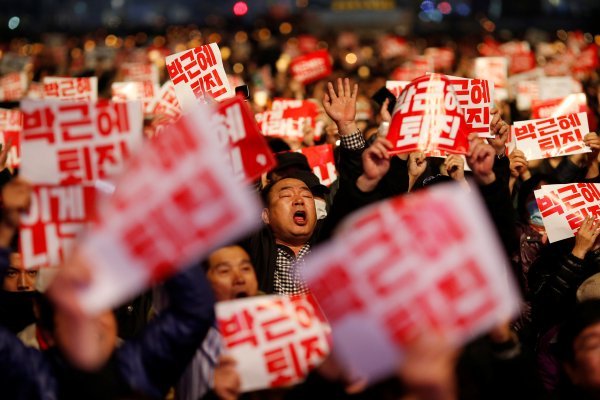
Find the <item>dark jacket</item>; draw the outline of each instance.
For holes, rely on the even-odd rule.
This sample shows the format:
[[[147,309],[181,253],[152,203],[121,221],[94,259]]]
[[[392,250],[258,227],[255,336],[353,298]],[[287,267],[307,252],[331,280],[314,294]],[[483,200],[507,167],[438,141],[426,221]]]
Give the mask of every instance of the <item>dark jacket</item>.
[[[97,373],[90,374],[79,371],[68,363],[56,349],[43,352],[27,347],[5,329],[0,326],[0,392],[5,399],[54,399],[77,398],[81,399],[108,398],[164,398],[170,387],[174,385],[193,356],[214,321],[214,298],[210,287],[200,266],[185,270],[165,284],[170,296],[170,307],[149,324],[139,337],[126,342],[115,350],[108,364]],[[0,248],[0,277],[4,276],[8,263],[8,251]]]

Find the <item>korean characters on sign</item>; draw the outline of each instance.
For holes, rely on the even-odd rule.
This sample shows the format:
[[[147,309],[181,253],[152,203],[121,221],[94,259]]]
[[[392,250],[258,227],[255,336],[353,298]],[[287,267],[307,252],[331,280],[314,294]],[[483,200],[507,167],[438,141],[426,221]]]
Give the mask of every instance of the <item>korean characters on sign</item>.
[[[237,181],[230,168],[223,168],[223,161],[227,156],[207,121],[211,119],[212,107],[198,104],[196,109],[166,127],[164,133],[145,143],[130,161],[129,166],[117,180],[118,190],[99,207],[98,221],[83,239],[78,248],[85,260],[90,263],[92,279],[90,286],[81,291],[79,301],[84,311],[91,313],[114,306],[138,294],[154,282],[164,279],[175,272],[196,262],[217,246],[234,241],[260,226],[260,201],[246,183]]]
[[[142,141],[142,112],[140,102],[115,103],[102,100],[96,103],[88,103],[51,100],[26,100],[21,103],[23,115],[23,130],[21,146],[22,156],[20,174],[34,184],[55,185],[79,184],[112,177],[121,171],[130,154],[138,148]]]
[[[512,137],[516,140],[516,146],[519,150],[523,151],[527,160],[533,160],[573,154],[577,154],[586,153],[591,151],[583,142],[584,136],[589,133],[589,128],[586,112],[581,112],[554,117],[525,121],[516,121],[511,128]]]
[[[266,112],[256,114],[256,118],[263,135],[279,137],[297,141],[301,141],[304,137],[306,127],[308,126],[314,130],[316,127],[316,119],[318,114],[318,110],[316,104],[307,100],[281,99],[275,99],[272,104],[271,110]]]
[[[520,302],[515,283],[511,279],[510,268],[482,202],[475,193],[468,192],[455,183],[437,186],[422,192],[394,198],[366,208],[351,216],[340,226],[337,236],[327,245],[315,250],[306,261],[305,279],[332,327],[333,346],[340,361],[350,370],[370,380],[381,379],[395,372],[408,344],[425,333],[443,334],[449,343],[460,345],[518,312]]]
[[[264,137],[260,132],[251,111],[241,98],[237,97],[220,103],[218,112],[212,115],[211,124],[216,135],[227,156],[222,164],[231,166],[234,175],[240,180],[251,181],[275,166],[276,162],[272,153]]]
[[[23,116],[20,110],[14,109],[0,109],[0,143],[4,149],[4,146],[11,145],[6,162],[9,167],[14,168],[18,167],[20,163],[20,137],[22,133],[23,121]]]
[[[27,268],[57,266],[68,257],[76,240],[85,227],[95,219],[96,209],[96,188],[90,184],[85,185],[53,186],[34,186],[31,206],[27,213],[22,217],[19,231],[20,239],[20,248],[23,265]]]
[[[397,98],[399,97],[402,91],[410,82],[411,81],[398,81],[388,80],[385,85],[388,90]]]
[[[337,173],[332,144],[324,144],[324,145],[305,147],[299,151],[306,156],[310,167],[315,175],[319,178],[321,185],[330,186],[337,178]]]
[[[293,78],[297,81],[303,84],[308,84],[327,77],[332,73],[332,65],[329,53],[325,50],[318,50],[313,52],[296,57],[291,62],[289,67]]]
[[[491,111],[494,99],[494,82],[484,79],[470,79],[458,77],[448,76],[449,81],[452,85],[460,106],[463,110],[466,122],[469,132],[477,132],[479,137],[487,138],[492,136],[490,133]]]
[[[141,82],[146,81],[150,81],[157,86],[159,83],[159,74],[158,69],[155,64],[149,63],[123,63],[120,67],[121,80],[128,82],[137,81]]]
[[[600,184],[588,183],[570,183],[572,184],[552,185],[545,185],[534,192],[548,238],[551,243],[573,237],[585,218],[589,216],[596,217],[600,215]]]
[[[44,99],[55,99],[75,101],[87,101],[94,102],[98,100],[97,77],[69,78],[71,77],[46,77],[43,79],[44,93]]]
[[[479,57],[475,59],[474,73],[474,77],[478,79],[487,79],[493,82],[495,87],[495,95],[497,100],[504,100],[508,98],[508,60],[504,57]]]
[[[320,365],[328,355],[330,350],[330,328],[311,295],[305,295],[289,297],[272,295],[221,302],[216,305],[216,311],[219,330],[223,338],[227,354],[236,359],[236,369],[240,375],[242,392],[286,386],[303,381],[309,371]]]
[[[576,94],[571,94],[563,98],[559,98],[547,100],[534,100],[531,104],[531,118],[536,119],[554,117],[574,113],[586,112],[587,108],[587,101],[585,93],[574,93]]]
[[[416,151],[426,151],[441,150],[449,153],[466,154],[468,150],[468,130],[463,112],[459,104],[451,83],[446,77],[438,74],[432,74],[414,80],[403,90],[397,101],[387,137],[394,147],[391,152],[395,154]]]
[[[216,42],[206,45],[186,50],[166,57],[166,65],[168,73],[175,87],[175,92],[184,111],[192,111],[195,103],[207,103],[207,97],[219,101],[235,96],[234,91],[230,86],[224,69],[220,51]]]
[[[24,72],[12,72],[14,73],[9,73],[0,77],[0,101],[7,102],[14,101],[18,101],[22,99],[25,95],[27,90],[27,82],[28,84],[27,74]]]
[[[144,114],[148,116],[152,115],[150,107],[153,100],[158,93],[158,86],[149,80],[144,81],[115,82],[111,85],[112,97],[112,101],[117,102],[121,102],[131,100],[141,100]]]

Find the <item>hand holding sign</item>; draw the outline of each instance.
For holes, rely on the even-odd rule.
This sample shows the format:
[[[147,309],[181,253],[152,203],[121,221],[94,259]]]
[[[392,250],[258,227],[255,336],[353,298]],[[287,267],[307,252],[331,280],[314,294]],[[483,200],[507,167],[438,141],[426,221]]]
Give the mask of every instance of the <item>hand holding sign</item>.
[[[575,246],[572,251],[573,255],[581,259],[584,259],[587,253],[594,248],[598,247],[597,240],[600,234],[600,222],[595,216],[587,216],[584,220],[576,234]]]
[[[506,144],[510,130],[510,126],[503,119],[502,121],[500,110],[494,107],[490,112],[493,116],[492,121],[490,124],[490,129],[493,137],[488,139],[488,143],[495,149],[497,155],[504,155],[506,151]]]

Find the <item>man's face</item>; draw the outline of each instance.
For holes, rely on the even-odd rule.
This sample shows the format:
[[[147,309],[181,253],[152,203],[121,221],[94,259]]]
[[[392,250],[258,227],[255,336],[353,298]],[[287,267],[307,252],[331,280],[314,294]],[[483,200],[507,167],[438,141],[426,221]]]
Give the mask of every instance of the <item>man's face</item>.
[[[566,369],[567,373],[574,384],[588,390],[600,391],[600,323],[596,323],[583,330],[577,337],[574,342],[574,360],[573,364],[567,364]]]
[[[210,255],[208,259],[209,267],[207,274],[207,278],[212,286],[217,301],[224,301],[242,297],[253,296],[257,294],[258,286],[254,269],[249,257],[245,250],[238,246],[229,246],[217,250]]]
[[[276,239],[284,244],[291,245],[301,245],[307,242],[312,235],[317,221],[314,199],[311,192],[304,182],[291,178],[287,178],[279,181],[272,188],[269,194],[269,203],[268,208],[263,211],[263,220],[271,227]]]
[[[11,253],[10,258],[10,266],[4,279],[3,284],[3,290],[11,292],[30,291],[35,291],[35,281],[38,273],[38,269],[26,270],[22,264],[20,253]]]

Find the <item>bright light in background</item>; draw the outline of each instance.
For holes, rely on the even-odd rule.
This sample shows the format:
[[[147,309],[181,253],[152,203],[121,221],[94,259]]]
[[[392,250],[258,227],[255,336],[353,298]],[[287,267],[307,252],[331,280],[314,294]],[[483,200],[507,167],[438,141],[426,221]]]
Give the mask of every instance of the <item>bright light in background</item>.
[[[452,7],[450,3],[445,1],[438,4],[437,8],[441,13],[446,15],[451,13],[452,9]]]
[[[357,58],[356,54],[352,53],[348,53],[345,58],[345,60],[348,64],[352,64],[351,65],[356,63],[358,58]]]
[[[461,3],[456,6],[456,10],[459,15],[463,16],[467,16],[471,13],[471,9],[469,5],[464,3]]]
[[[233,11],[236,16],[241,16],[245,15],[248,11],[248,5],[243,1],[239,1],[235,3],[233,7]]]
[[[16,16],[14,16],[10,18],[8,22],[8,28],[12,30],[16,29],[19,26],[20,22],[20,18]]]
[[[435,7],[433,1],[429,0],[424,0],[421,4],[420,8],[424,11],[427,12],[432,11]]]

